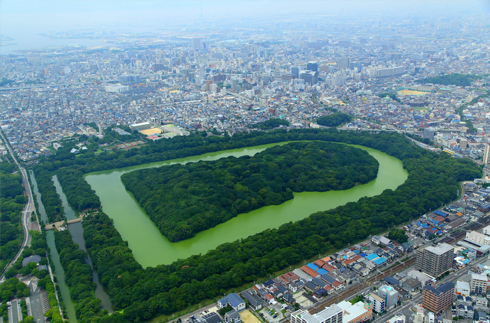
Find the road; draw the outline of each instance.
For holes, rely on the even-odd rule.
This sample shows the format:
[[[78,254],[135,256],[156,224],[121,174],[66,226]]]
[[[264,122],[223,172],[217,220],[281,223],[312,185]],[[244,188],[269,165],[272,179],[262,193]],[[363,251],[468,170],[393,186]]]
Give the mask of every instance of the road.
[[[22,312],[20,304],[20,300],[13,300],[15,301],[11,301],[11,305],[9,309],[8,310],[9,323],[17,323],[23,319]]]
[[[0,132],[0,136],[1,136],[8,150],[14,161],[18,166],[22,176],[23,185],[28,198],[28,201],[25,206],[22,212],[22,219],[21,219],[24,235],[22,243],[20,248],[16,255],[10,263],[6,266],[4,271],[0,277],[0,282],[3,282],[5,273],[19,257],[26,246],[30,245],[31,237],[29,233],[30,222],[31,214],[35,209],[33,197],[31,187],[28,178],[26,170],[19,164],[8,142],[3,133]]]
[[[34,322],[39,323],[44,323],[45,321],[44,316],[43,305],[43,301],[40,288],[34,283],[35,284],[31,284],[31,289],[30,287],[31,295],[26,300],[28,312],[28,315],[34,317]]]

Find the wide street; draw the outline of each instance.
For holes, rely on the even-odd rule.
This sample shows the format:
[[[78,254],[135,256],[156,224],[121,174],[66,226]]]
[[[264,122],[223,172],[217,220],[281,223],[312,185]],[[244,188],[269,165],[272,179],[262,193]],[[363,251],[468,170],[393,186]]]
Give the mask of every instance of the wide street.
[[[13,259],[8,266],[6,266],[4,271],[0,277],[0,282],[5,281],[4,274],[10,267],[19,257],[26,246],[30,245],[31,237],[29,233],[31,214],[35,209],[33,197],[31,187],[28,178],[26,170],[20,165],[15,157],[10,145],[7,144],[8,142],[3,133],[0,134],[8,150],[14,161],[18,166],[22,176],[23,186],[28,198],[28,202],[26,204],[22,213],[22,225],[24,233],[24,237],[20,248],[16,255]]]

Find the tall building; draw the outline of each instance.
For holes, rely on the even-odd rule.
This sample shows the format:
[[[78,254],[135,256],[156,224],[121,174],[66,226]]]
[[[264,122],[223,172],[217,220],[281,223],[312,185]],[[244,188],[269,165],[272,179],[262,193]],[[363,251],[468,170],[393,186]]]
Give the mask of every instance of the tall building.
[[[454,257],[454,247],[446,243],[442,243],[437,246],[430,246],[418,251],[416,265],[417,263],[417,269],[421,270],[430,276],[435,278],[439,276],[447,271],[452,268]]]
[[[433,141],[434,140],[435,132],[434,128],[430,127],[424,129],[423,137]]]
[[[315,61],[311,61],[307,63],[307,70],[317,72],[318,70],[318,63]]]
[[[335,304],[331,306],[326,308],[320,312],[316,314],[311,315],[308,311],[304,310],[299,310],[291,314],[291,323],[343,323],[343,310]]]
[[[192,39],[193,49],[196,50],[197,50],[201,48],[201,39],[199,38],[194,38]]]
[[[486,165],[490,162],[490,145],[486,143],[483,145],[485,146],[483,160],[483,164]]]
[[[431,285],[424,286],[422,306],[423,307],[434,313],[438,313],[452,304],[454,295],[454,286],[455,286],[453,282],[448,282],[443,284],[437,288]]]
[[[345,69],[349,68],[350,62],[351,62],[351,58],[347,57],[344,57],[340,59],[336,62],[336,67]]]
[[[295,77],[293,78],[299,78],[299,67],[295,66],[292,66],[290,69],[291,74]]]
[[[470,291],[473,293],[480,295],[486,295],[487,292],[488,278],[486,274],[481,274],[473,273],[471,274],[470,287]]]
[[[391,286],[385,286],[387,285],[380,287],[377,294],[385,300],[385,305],[387,309],[393,308],[397,303],[398,301],[399,295],[397,291]]]
[[[318,72],[308,71],[301,71],[299,77],[300,79],[304,80],[305,83],[310,83],[308,84],[313,85],[317,83],[318,81]]]

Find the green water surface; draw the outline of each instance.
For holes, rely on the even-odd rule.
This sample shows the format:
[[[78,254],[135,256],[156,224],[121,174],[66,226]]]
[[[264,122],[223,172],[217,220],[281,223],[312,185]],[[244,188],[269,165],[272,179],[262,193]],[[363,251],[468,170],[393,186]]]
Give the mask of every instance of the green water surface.
[[[192,255],[205,253],[221,244],[250,236],[269,228],[276,228],[287,222],[301,220],[315,212],[330,209],[351,202],[355,202],[364,197],[369,197],[381,194],[386,189],[395,189],[407,179],[408,173],[403,169],[401,161],[377,150],[361,146],[351,145],[366,151],[379,161],[379,169],[377,178],[369,183],[346,190],[339,191],[294,193],[294,199],[285,202],[280,205],[267,206],[248,213],[241,214],[225,223],[199,233],[193,238],[173,243],[163,236],[158,229],[130,193],[126,191],[120,178],[122,174],[140,169],[176,164],[184,164],[190,162],[209,161],[231,156],[238,157],[246,155],[253,155],[270,147],[288,142],[278,143],[224,151],[124,168],[87,174],[86,180],[96,192],[101,201],[104,212],[114,221],[114,225],[121,235],[129,244],[135,258],[143,267],[156,266],[160,264],[168,264],[180,258],[186,258]]]

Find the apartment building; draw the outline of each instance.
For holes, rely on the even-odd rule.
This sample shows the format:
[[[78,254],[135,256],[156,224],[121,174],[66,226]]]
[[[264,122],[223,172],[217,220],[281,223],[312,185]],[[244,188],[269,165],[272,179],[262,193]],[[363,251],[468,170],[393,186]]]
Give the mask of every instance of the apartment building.
[[[448,282],[443,284],[436,288],[436,287],[432,285],[428,285],[424,287],[422,306],[431,312],[438,313],[452,304],[454,296],[454,288],[455,286],[453,282]]]
[[[454,257],[454,247],[446,243],[442,243],[437,246],[430,246],[425,248],[418,251],[417,256],[417,269],[421,270],[428,275],[432,277],[436,278],[447,271],[452,268]]]

